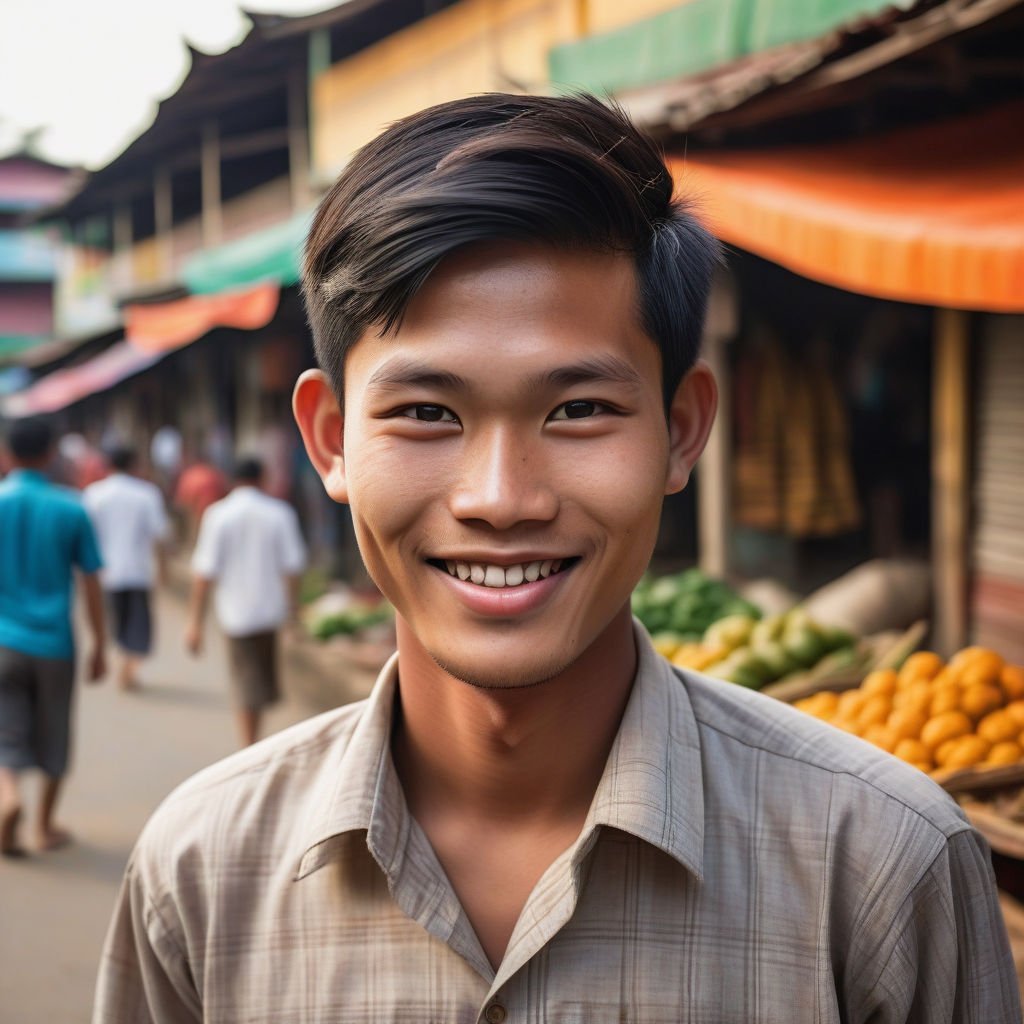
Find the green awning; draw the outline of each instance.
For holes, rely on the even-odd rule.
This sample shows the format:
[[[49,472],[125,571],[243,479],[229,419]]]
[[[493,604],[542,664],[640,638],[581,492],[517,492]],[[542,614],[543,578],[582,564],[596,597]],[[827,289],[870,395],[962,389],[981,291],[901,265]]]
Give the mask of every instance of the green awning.
[[[0,359],[13,356],[29,350],[50,340],[49,335],[33,335],[0,333]]]
[[[815,38],[857,18],[876,15],[888,8],[910,9],[920,0],[692,0],[675,8],[617,30],[553,48],[548,56],[552,83],[599,93],[612,93],[690,75],[745,56],[787,44]]]
[[[184,263],[181,275],[182,281],[194,295],[211,294],[247,286],[266,281],[274,281],[283,286],[294,284],[299,280],[303,245],[314,213],[310,210],[296,215],[287,221],[247,235],[218,247],[201,251]]]

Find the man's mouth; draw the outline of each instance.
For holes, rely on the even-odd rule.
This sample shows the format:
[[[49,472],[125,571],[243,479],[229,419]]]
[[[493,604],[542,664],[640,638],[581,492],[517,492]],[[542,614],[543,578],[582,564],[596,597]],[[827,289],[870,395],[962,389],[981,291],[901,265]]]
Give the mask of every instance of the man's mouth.
[[[577,556],[567,558],[539,560],[507,565],[487,563],[429,559],[430,564],[449,573],[453,577],[482,586],[496,589],[516,587],[537,581],[566,570],[580,560]]]

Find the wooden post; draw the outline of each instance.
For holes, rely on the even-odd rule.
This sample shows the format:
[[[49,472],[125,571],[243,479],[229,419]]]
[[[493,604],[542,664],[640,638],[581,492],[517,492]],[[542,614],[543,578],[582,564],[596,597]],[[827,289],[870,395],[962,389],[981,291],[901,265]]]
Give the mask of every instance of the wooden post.
[[[718,578],[727,576],[730,497],[729,488],[729,463],[730,392],[725,353],[725,339],[719,335],[708,339],[704,354],[718,384],[719,402],[715,423],[697,467],[698,483],[697,507],[698,563],[705,573]]]
[[[967,643],[967,631],[969,471],[968,432],[970,366],[969,359],[969,314],[960,310],[936,309],[933,346],[932,429],[932,545],[934,640],[938,654],[947,657]]]
[[[307,127],[307,94],[308,84],[301,68],[294,68],[288,77],[288,139],[290,184],[293,210],[299,211],[309,204],[311,198],[309,185],[310,171],[309,138]]]
[[[577,38],[581,38],[589,34],[590,28],[589,23],[590,19],[589,16],[590,12],[588,0],[575,0],[576,32]]]
[[[162,279],[170,278],[172,272],[173,254],[173,242],[172,237],[173,219],[172,181],[170,167],[164,164],[157,167],[154,178],[154,224],[159,256],[158,276]]]
[[[306,115],[307,134],[306,147],[311,168],[310,181],[319,187],[324,170],[317,152],[317,119],[323,115],[323,111],[318,109],[315,100],[314,91],[315,81],[331,67],[331,45],[329,32],[325,29],[317,29],[309,33],[307,52]]]
[[[731,428],[730,383],[727,355],[727,343],[735,335],[738,325],[738,300],[733,280],[728,273],[722,271],[716,274],[709,299],[703,346],[703,357],[712,371],[718,384],[719,402],[715,423],[696,469],[698,480],[697,511],[698,563],[707,574],[718,577],[727,575],[729,567],[730,509]]]
[[[221,161],[219,131],[215,120],[209,120],[203,124],[200,159],[201,179],[201,234],[203,247],[210,247],[220,244],[222,237],[221,185]]]

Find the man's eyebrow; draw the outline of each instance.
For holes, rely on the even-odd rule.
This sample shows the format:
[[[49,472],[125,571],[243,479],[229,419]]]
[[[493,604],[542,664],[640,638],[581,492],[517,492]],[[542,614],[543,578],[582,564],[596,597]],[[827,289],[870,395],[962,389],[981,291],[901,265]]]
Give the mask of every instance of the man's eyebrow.
[[[640,390],[643,385],[642,377],[630,363],[619,357],[608,354],[584,359],[577,362],[544,370],[530,377],[525,386],[528,391],[555,390],[582,384],[611,383],[620,385],[632,390]],[[465,378],[453,372],[441,369],[428,363],[409,359],[400,359],[385,364],[372,375],[366,385],[366,390],[379,393],[417,387],[453,391],[467,391],[471,387]]]
[[[372,375],[367,383],[366,390],[380,393],[412,387],[434,388],[449,390],[466,390],[469,386],[465,379],[454,373],[437,368],[429,364],[410,360],[397,360],[385,364]]]
[[[622,385],[632,390],[639,390],[643,385],[642,377],[635,367],[625,360],[610,354],[584,359],[579,362],[545,371],[537,375],[530,382],[530,387],[543,388],[564,388],[579,384],[600,383],[610,383]]]

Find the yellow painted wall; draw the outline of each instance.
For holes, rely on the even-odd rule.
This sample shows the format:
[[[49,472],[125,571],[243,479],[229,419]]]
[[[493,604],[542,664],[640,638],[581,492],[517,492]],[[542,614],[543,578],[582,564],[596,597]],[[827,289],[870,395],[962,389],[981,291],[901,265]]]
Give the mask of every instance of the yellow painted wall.
[[[131,250],[132,282],[137,285],[158,283],[167,275],[167,271],[163,265],[163,257],[161,247],[155,235],[134,243]]]
[[[426,106],[467,95],[493,91],[545,91],[547,82],[547,55],[549,48],[577,37],[585,5],[578,0],[466,0],[387,38],[329,69],[315,79],[312,89],[313,161],[315,175],[322,180],[335,176],[357,148],[378,134],[388,123]]]
[[[589,34],[597,34],[610,31],[640,21],[676,7],[683,6],[682,0],[585,0],[585,18],[584,33]]]

